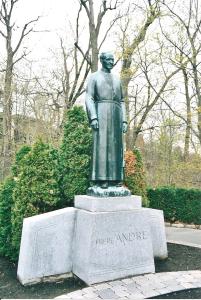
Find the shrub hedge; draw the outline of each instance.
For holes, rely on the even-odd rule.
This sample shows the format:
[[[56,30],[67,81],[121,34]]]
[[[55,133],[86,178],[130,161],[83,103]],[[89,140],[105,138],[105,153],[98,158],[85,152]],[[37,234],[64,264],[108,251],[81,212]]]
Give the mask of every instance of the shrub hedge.
[[[144,207],[148,207],[149,204],[147,196],[147,189],[145,175],[143,164],[143,162],[140,151],[136,148],[132,151],[126,151],[125,156],[125,183],[133,195],[138,195],[142,196],[142,203]]]
[[[201,190],[195,189],[174,188],[170,187],[162,187],[155,189],[148,189],[148,197],[150,204],[150,208],[160,209],[164,211],[164,216],[167,221],[174,222],[178,221],[186,223],[201,224]]]
[[[16,154],[15,157],[15,161],[13,165],[12,166],[12,176],[14,177],[18,177],[21,171],[21,169],[23,166],[24,159],[27,153],[29,153],[31,150],[32,149],[31,146],[25,145],[23,146],[22,146]]]
[[[13,199],[12,196],[15,185],[15,181],[11,178],[6,178],[4,182],[0,187],[0,255],[9,257],[12,255],[11,236],[12,238],[11,212],[12,207],[13,203]]]
[[[31,146],[24,146],[17,152],[14,163],[12,167],[12,173],[10,177],[6,178],[4,182],[0,187],[0,255],[6,256],[12,258],[13,254],[12,239],[12,225],[11,221],[12,217],[12,210],[14,203],[13,198],[13,194],[16,184],[17,177],[18,177],[21,171],[21,167],[23,166],[23,160],[27,153],[31,150]]]
[[[18,162],[17,177],[15,177],[15,185],[12,196],[13,202],[11,215],[12,231],[12,246],[13,254],[11,258],[17,259],[19,251],[23,218],[51,211],[56,209],[60,206],[61,196],[60,198],[59,177],[59,166],[58,151],[48,144],[46,144],[39,140],[33,146],[31,150],[26,153],[20,161],[20,166]]]
[[[67,111],[65,120],[64,129],[64,133],[62,142],[60,150],[61,182],[60,183],[63,194],[63,203],[65,206],[69,206],[73,205],[74,195],[79,195],[86,194],[86,191],[89,186],[90,160],[91,156],[92,140],[92,134],[88,124],[87,116],[83,108],[79,106],[74,106],[71,110]]]

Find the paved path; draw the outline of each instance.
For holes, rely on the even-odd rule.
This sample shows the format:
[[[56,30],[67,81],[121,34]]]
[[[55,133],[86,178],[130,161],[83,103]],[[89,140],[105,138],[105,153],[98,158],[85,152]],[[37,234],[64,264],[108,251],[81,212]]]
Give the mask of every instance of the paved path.
[[[121,280],[113,281],[99,284],[76,291],[57,297],[58,300],[64,298],[74,300],[86,300],[93,299],[91,300],[102,299],[116,299],[120,300],[135,299],[143,299],[165,294],[168,293],[192,288],[196,288],[201,287],[201,271],[183,271],[179,272],[173,272],[150,274],[133,277]]]
[[[105,299],[114,299],[123,300],[140,298],[143,299],[165,294],[168,293],[193,288],[201,288],[201,271],[182,271],[180,272],[170,272],[164,273],[148,274],[110,282],[98,284],[70,293],[57,297],[59,299],[64,298],[74,300]],[[201,248],[201,230],[185,228],[166,227],[167,242],[169,242]]]
[[[166,231],[167,241],[179,244],[190,246],[201,248],[201,230],[185,228],[166,227]]]

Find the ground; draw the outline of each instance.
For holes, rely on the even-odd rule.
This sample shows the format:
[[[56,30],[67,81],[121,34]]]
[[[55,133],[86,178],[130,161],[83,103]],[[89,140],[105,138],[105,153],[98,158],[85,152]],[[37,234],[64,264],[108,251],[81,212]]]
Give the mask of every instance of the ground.
[[[44,298],[42,299],[52,298],[67,293],[85,286],[83,282],[82,282],[76,278],[67,279],[63,281],[56,283],[48,283],[38,284],[34,286],[30,287],[31,286],[24,287],[20,284],[16,278],[16,265],[10,262],[7,259],[0,257],[0,298],[13,298],[17,299],[21,298],[34,299]],[[163,261],[156,261],[156,272],[184,271],[185,270],[201,270],[201,249],[184,246],[173,244],[168,244],[168,248],[169,256],[167,260]],[[201,289],[195,289],[193,290],[188,290],[170,294],[162,296],[161,298],[168,299],[172,299],[185,298],[192,299],[201,298]]]
[[[8,260],[0,256],[0,298],[12,298],[17,299],[21,298],[30,299],[41,299],[54,298],[62,294],[76,290],[86,286],[84,283],[76,278],[71,278],[64,280],[60,281],[57,283],[47,283],[39,284],[32,286],[27,286],[25,287],[20,284],[16,277],[17,269],[16,265],[12,263]]]
[[[173,244],[168,244],[168,250],[169,256],[167,260],[165,262],[161,261],[156,261],[156,272],[165,272],[178,271],[197,270],[201,270],[201,249],[185,246]],[[197,289],[194,289],[181,291],[160,296],[156,297],[153,297],[153,299],[201,299],[201,288]]]

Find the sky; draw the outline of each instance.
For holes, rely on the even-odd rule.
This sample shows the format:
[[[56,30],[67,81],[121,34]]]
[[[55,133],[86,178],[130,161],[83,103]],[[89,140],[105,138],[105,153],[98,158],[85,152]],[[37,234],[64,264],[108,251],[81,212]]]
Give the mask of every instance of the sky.
[[[13,17],[12,21],[16,23],[15,31],[13,34],[13,49],[18,40],[21,30],[26,22],[35,19],[40,15],[39,21],[35,23],[34,28],[35,33],[29,34],[24,40],[20,50],[26,49],[31,52],[27,57],[28,60],[33,61],[36,68],[40,68],[41,65],[50,64],[54,63],[52,59],[52,51],[57,51],[60,47],[59,37],[62,36],[65,40],[65,46],[70,47],[74,44],[74,36],[73,32],[75,29],[75,23],[79,6],[79,0],[19,0],[17,3],[13,12]],[[2,37],[0,35],[0,45],[4,43],[4,47],[0,47],[0,61],[3,61],[5,53],[5,43]],[[88,26],[88,22],[85,18],[85,13],[83,8],[81,29]],[[109,38],[107,44],[103,50],[112,50],[114,46]],[[99,6],[102,2],[102,0],[95,0],[94,5],[95,9],[99,9]],[[109,12],[104,18],[104,23],[111,19],[112,12]],[[87,31],[83,32],[81,38],[83,42],[89,38],[85,36]]]
[[[79,1],[75,0],[19,0],[17,9],[15,13],[16,22],[19,26],[23,26],[24,23],[40,16],[40,20],[36,23],[34,28],[37,32],[30,35],[26,39],[26,43],[23,45],[27,44],[32,47],[32,55],[36,57],[44,56],[48,49],[55,47],[55,44],[58,43],[58,36],[63,34],[69,25],[69,19],[72,23],[76,14],[76,10],[77,6],[74,4]]]
[[[19,0],[16,6],[13,14],[14,16],[13,21],[15,21],[17,26],[22,27],[25,23],[40,16],[39,21],[35,25],[36,34],[35,32],[26,37],[22,46],[27,48],[31,51],[29,58],[35,60],[47,59],[50,54],[50,49],[59,49],[59,37],[61,36],[66,38],[70,45],[73,45],[73,36],[71,28],[75,29],[75,21],[79,4],[79,0]],[[107,44],[103,48],[103,50],[111,50],[115,47],[109,42],[113,43],[111,39],[107,39]],[[15,43],[19,37],[19,29],[14,32],[13,38]],[[0,47],[0,58],[1,62],[4,55],[5,47]],[[102,0],[94,0],[94,6],[98,8]],[[104,18],[104,22],[110,19],[111,21],[111,13],[108,13]],[[136,13],[134,13],[135,20],[138,16]],[[139,4],[144,2],[144,0],[139,0]],[[0,46],[3,40],[0,38]],[[87,21],[84,26],[88,26]],[[124,0],[124,4],[128,2]]]

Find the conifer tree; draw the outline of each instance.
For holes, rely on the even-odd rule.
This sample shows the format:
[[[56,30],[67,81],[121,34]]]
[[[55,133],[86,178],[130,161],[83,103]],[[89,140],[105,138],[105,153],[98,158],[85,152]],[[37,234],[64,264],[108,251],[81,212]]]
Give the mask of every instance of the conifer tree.
[[[12,196],[15,183],[12,177],[8,177],[1,186],[0,189],[0,255],[9,257],[12,253],[11,240],[11,234],[12,230],[11,221],[11,209],[13,204],[13,200]]]
[[[13,194],[13,200],[14,202],[12,210],[12,235],[13,259],[17,258],[19,251],[23,218],[29,217],[38,214],[48,212],[60,207],[59,171],[59,166],[58,151],[56,150],[48,144],[46,144],[39,140],[34,145],[32,149],[27,153],[23,159],[23,163],[21,163],[20,170],[17,177]]]
[[[61,162],[61,186],[63,193],[63,204],[73,205],[73,200],[75,195],[86,194],[86,191],[89,185],[90,161],[91,154],[92,136],[91,130],[89,127],[87,117],[85,112],[82,107],[74,106],[71,110],[67,111],[66,116],[64,127],[64,134],[60,152]]]
[[[11,244],[12,236],[11,213],[14,202],[13,199],[13,192],[15,187],[17,176],[18,176],[20,172],[21,166],[23,164],[23,160],[26,155],[31,149],[31,147],[27,146],[23,146],[17,153],[15,159],[15,161],[12,168],[12,173],[10,177],[6,178],[3,184],[1,185],[0,190],[0,255],[11,257],[13,252],[12,251],[12,246]]]

